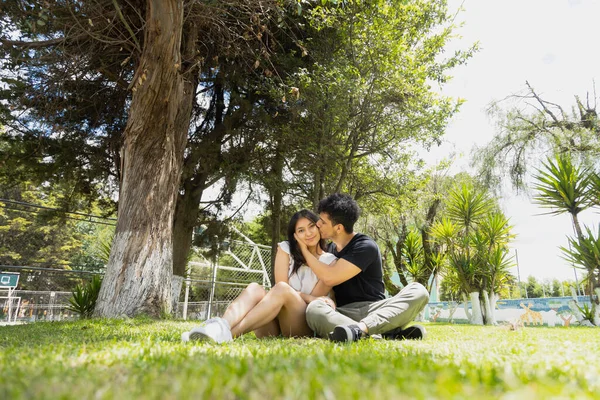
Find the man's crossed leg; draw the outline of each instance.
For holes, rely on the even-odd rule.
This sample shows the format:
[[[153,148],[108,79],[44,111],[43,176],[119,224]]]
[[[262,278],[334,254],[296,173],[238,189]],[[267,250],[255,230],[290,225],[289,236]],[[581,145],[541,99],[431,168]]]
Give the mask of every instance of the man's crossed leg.
[[[423,285],[413,282],[405,287],[396,295],[390,298],[374,302],[356,302],[339,307],[335,310],[323,301],[314,301],[309,304],[306,310],[306,316],[308,325],[318,336],[344,342],[357,340],[368,335],[381,335],[386,338],[397,339],[422,339],[425,335],[425,329],[421,326],[415,325],[408,327],[408,323],[412,322],[429,301],[429,293]]]

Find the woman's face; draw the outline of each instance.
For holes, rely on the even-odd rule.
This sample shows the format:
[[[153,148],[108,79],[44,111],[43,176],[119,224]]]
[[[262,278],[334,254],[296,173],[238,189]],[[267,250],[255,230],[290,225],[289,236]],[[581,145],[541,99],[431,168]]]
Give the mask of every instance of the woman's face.
[[[320,239],[319,229],[317,228],[316,223],[307,218],[301,217],[297,222],[295,228],[295,232],[299,239],[303,241],[308,246],[315,246],[319,243]]]

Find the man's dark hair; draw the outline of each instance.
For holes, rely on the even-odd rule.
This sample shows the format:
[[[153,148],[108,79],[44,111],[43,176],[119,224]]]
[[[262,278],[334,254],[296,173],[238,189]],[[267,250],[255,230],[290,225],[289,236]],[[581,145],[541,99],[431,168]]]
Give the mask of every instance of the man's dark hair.
[[[318,210],[319,213],[323,212],[328,214],[334,225],[338,224],[342,224],[347,233],[352,233],[355,222],[358,220],[361,211],[355,200],[347,194],[335,193],[319,201]]]

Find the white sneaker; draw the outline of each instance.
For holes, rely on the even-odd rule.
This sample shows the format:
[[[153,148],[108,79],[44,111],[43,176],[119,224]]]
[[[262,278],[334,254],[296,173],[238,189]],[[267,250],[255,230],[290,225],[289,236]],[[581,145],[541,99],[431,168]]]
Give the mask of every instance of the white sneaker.
[[[181,336],[182,342],[187,342],[189,341],[189,337],[190,333],[188,332],[183,332]]]
[[[206,341],[219,343],[228,342],[233,340],[229,324],[224,318],[213,318],[208,320],[201,326],[192,329],[187,335],[187,339],[193,341]],[[184,337],[185,331],[182,335],[182,340],[186,341]]]

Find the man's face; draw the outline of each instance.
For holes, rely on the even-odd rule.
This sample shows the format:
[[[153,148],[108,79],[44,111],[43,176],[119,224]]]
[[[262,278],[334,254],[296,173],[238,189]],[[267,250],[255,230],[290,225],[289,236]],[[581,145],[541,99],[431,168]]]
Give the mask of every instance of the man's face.
[[[333,223],[328,214],[324,212],[321,212],[319,221],[317,222],[317,226],[319,229],[322,239],[333,239],[335,235],[335,231]]]

